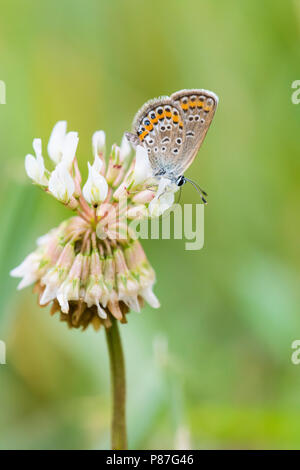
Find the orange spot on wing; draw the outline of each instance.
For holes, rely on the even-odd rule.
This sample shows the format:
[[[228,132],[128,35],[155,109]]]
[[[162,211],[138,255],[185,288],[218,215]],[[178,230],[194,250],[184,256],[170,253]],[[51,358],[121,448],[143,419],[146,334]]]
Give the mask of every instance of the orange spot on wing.
[[[196,107],[196,101],[192,102],[193,101],[189,101],[188,105],[190,105],[188,106],[192,108]]]
[[[166,116],[166,114],[164,110],[161,114],[157,114],[159,120],[161,120],[165,118]]]
[[[143,140],[144,139],[147,134],[148,136],[149,131],[145,130],[142,134],[141,133],[139,137],[142,142]]]
[[[176,115],[173,114],[172,116],[173,122],[179,122],[179,117],[180,116]]]
[[[181,103],[181,107],[183,110],[187,110],[189,108],[189,104],[187,103]]]

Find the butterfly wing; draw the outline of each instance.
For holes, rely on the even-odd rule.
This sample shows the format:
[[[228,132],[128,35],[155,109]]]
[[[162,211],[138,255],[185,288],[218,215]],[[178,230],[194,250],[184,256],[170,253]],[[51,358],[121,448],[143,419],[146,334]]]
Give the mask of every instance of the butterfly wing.
[[[127,138],[136,145],[142,145],[147,151],[154,176],[159,175],[174,176],[174,170],[183,158],[183,151],[185,144],[185,134],[184,117],[180,107],[176,104],[168,97],[164,97],[148,101],[138,112],[133,123],[133,134],[127,134]]]
[[[178,175],[183,173],[190,165],[194,159],[203,141],[214,116],[218,102],[218,97],[212,92],[200,89],[193,89],[189,90],[181,90],[171,95],[172,100],[176,106],[180,107],[184,116],[185,140],[180,158],[176,171]]]

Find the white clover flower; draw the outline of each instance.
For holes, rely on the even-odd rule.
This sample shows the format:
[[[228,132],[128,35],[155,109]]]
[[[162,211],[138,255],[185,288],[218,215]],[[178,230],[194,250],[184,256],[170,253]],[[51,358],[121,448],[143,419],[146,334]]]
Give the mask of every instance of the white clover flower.
[[[70,169],[73,163],[75,156],[79,140],[77,132],[68,132],[64,140],[62,151],[62,157],[61,161],[65,163],[68,168],[69,169]]]
[[[122,176],[124,168],[120,158],[120,147],[114,144],[111,150],[111,154],[109,158],[108,166],[106,174],[106,179],[108,183],[108,184],[112,185],[113,183],[114,182],[119,180],[120,175]]]
[[[94,206],[99,204],[106,199],[108,192],[108,185],[106,180],[97,170],[99,167],[99,163],[95,157],[95,161],[93,165],[88,164],[89,173],[87,181],[83,188],[83,195],[86,201],[90,204]]]
[[[52,161],[57,164],[61,161],[63,152],[63,148],[66,135],[67,127],[67,121],[58,121],[55,125],[50,136],[48,144],[48,153]]]
[[[75,155],[78,143],[78,136],[77,132],[71,132],[67,133],[67,121],[58,121],[52,131],[48,144],[48,153],[53,162],[56,164],[60,163],[63,159],[67,165],[69,169],[73,162]]]
[[[153,200],[149,204],[149,213],[151,217],[157,217],[161,215],[173,205],[174,201],[174,194],[179,188],[174,184],[170,183],[170,180],[165,178],[160,178],[159,185],[156,194]]]
[[[133,276],[126,264],[125,258],[123,253],[121,249],[116,249],[114,253],[114,257],[116,269],[116,278],[117,288],[119,300],[123,301],[129,308],[137,312],[140,312],[140,305],[138,299],[138,295],[140,287],[139,283],[137,281]]]
[[[40,304],[45,305],[56,298],[60,287],[63,282],[66,278],[69,272],[74,260],[74,248],[72,244],[68,243],[63,249],[57,261],[47,272],[40,280],[42,286],[46,286],[45,287],[42,294],[40,298]]]
[[[43,186],[48,186],[48,181],[45,175],[45,169],[44,160],[42,156],[42,148],[41,139],[33,139],[33,148],[35,152],[36,156],[29,154],[25,157],[25,169],[28,176],[37,184]]]
[[[120,151],[120,161],[123,162],[127,160],[130,156],[132,151],[132,148],[125,134],[124,134],[121,142]]]
[[[160,303],[158,299],[154,293],[152,289],[153,289],[153,285],[150,285],[139,291],[139,294],[151,307],[156,309],[160,307]]]
[[[62,311],[64,313],[69,313],[69,301],[78,301],[80,296],[80,291],[81,271],[84,259],[84,257],[80,252],[75,258],[69,273],[67,277],[61,285],[58,290],[56,295]]]
[[[150,202],[149,207],[149,213],[151,217],[158,217],[164,213],[167,210],[174,204],[174,193],[170,192],[166,192],[166,193],[162,195],[158,198],[155,198]]]
[[[154,271],[148,261],[142,247],[138,241],[135,241],[133,244],[126,248],[124,252],[126,263],[134,279],[139,279],[138,295],[144,299],[152,308],[159,308],[160,306],[159,301],[153,292],[153,286],[155,282],[155,275]]]
[[[106,146],[106,136],[104,131],[102,130],[98,130],[100,131],[97,131],[93,134],[92,139],[93,152],[95,157],[100,154],[105,154]]]
[[[39,280],[49,268],[59,257],[62,251],[62,246],[58,243],[60,228],[52,229],[49,233],[38,238],[36,242],[38,247],[36,251],[27,256],[19,266],[10,271],[10,275],[13,277],[23,277],[22,281],[18,284],[18,290],[28,286]]]
[[[20,290],[30,285],[35,282],[39,279],[41,275],[40,270],[40,265],[42,258],[41,252],[39,251],[34,252],[27,256],[21,264],[9,272],[12,277],[21,277],[23,278],[19,284],[17,288]]]
[[[51,174],[49,181],[49,187],[48,185],[49,190],[53,195],[57,199],[62,202],[66,204],[69,202],[75,190],[75,184],[73,179],[69,171],[67,166],[63,160],[57,165],[55,169]]]
[[[149,213],[148,209],[145,205],[141,204],[129,208],[127,211],[127,215],[128,219],[141,219],[147,217]]]
[[[56,229],[52,229],[50,232],[38,237],[38,240],[37,238],[36,242],[38,246],[42,246],[46,244],[52,239],[54,231],[55,233],[56,231]]]
[[[108,290],[105,284],[102,269],[103,262],[100,259],[99,253],[94,250],[90,257],[90,270],[86,285],[86,289],[84,299],[88,307],[92,307],[91,306],[96,304],[98,316],[103,319],[107,319],[107,315],[103,307],[106,307],[109,299],[109,295]]]
[[[103,160],[97,155],[95,155],[94,161],[92,166],[94,170],[98,173],[100,173],[103,167]]]
[[[142,184],[140,183],[144,183],[147,179],[151,178],[153,174],[147,152],[144,147],[143,147],[139,145],[136,150],[136,158],[133,176],[134,185],[136,186]]]

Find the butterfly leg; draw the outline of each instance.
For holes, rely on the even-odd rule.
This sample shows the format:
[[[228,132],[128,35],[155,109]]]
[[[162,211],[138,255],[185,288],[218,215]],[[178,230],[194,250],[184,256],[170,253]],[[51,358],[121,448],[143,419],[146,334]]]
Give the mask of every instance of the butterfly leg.
[[[180,204],[179,203],[181,199],[182,191],[182,187],[180,187],[179,196],[178,200],[177,200],[176,204]]]

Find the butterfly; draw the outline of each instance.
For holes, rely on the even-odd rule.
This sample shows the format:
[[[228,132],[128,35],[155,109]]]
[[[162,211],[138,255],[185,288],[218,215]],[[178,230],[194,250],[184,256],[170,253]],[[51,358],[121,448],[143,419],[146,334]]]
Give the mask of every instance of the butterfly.
[[[207,195],[199,186],[183,174],[191,164],[196,156],[203,141],[214,116],[218,103],[218,97],[215,93],[202,89],[185,89],[176,92],[171,95],[153,99],[145,103],[135,116],[133,123],[133,132],[126,134],[127,139],[135,146],[142,145],[147,152],[154,176],[158,178],[163,177],[180,187],[188,181],[194,185],[202,194]],[[203,202],[207,201],[202,196]]]

